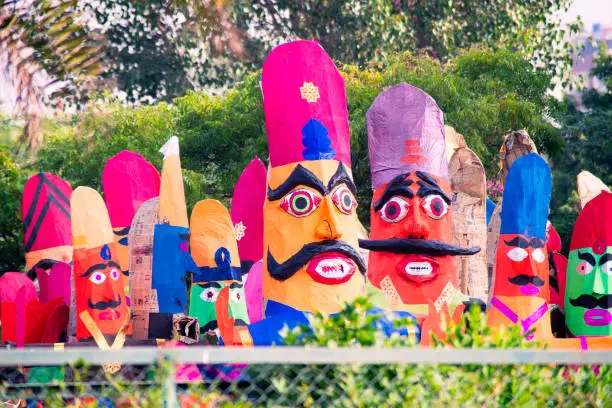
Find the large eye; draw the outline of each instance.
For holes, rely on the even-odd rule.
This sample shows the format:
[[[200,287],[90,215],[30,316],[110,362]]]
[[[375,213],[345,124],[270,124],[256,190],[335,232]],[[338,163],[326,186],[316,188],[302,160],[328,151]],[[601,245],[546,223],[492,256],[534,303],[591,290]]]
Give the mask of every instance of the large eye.
[[[103,273],[99,271],[96,271],[91,274],[89,278],[90,281],[96,284],[100,284],[104,282],[106,279],[106,275]]]
[[[338,209],[343,213],[347,215],[353,213],[353,212],[357,205],[357,202],[354,197],[350,190],[345,186],[344,186],[337,189],[332,195],[332,199]]]
[[[524,260],[528,255],[527,251],[522,248],[517,247],[512,249],[507,253],[507,255],[512,261],[519,262]]]
[[[410,208],[410,204],[401,197],[393,197],[384,205],[380,211],[381,216],[384,221],[388,222],[395,223],[405,218]]]
[[[118,280],[120,276],[120,272],[115,268],[112,268],[114,269],[111,269],[110,274],[109,274],[111,278],[112,279],[116,281]]]
[[[581,261],[576,267],[576,271],[580,274],[585,275],[591,272],[593,268],[593,267],[590,263],[586,261]]]
[[[544,251],[543,253],[542,249],[538,248],[539,249],[535,249],[532,253],[532,257],[537,263],[541,263],[544,262],[545,258]]]
[[[205,289],[204,289],[200,295],[201,299],[205,301],[206,302],[211,302],[211,303],[216,301],[219,291],[219,289],[213,287],[209,287]]]
[[[238,303],[242,301],[243,299],[243,297],[242,290],[238,288],[233,288],[235,289],[230,289],[230,298],[232,302]]]
[[[427,196],[423,199],[421,204],[423,208],[426,212],[428,216],[434,219],[440,219],[447,213],[448,209],[448,205],[440,195],[435,194]]]
[[[310,191],[305,189],[299,189],[287,194],[283,199],[280,205],[286,212],[295,217],[304,217],[312,213],[321,203],[321,198],[317,195]]]
[[[605,273],[609,275],[612,275],[612,261],[608,261],[601,265],[601,270]]]

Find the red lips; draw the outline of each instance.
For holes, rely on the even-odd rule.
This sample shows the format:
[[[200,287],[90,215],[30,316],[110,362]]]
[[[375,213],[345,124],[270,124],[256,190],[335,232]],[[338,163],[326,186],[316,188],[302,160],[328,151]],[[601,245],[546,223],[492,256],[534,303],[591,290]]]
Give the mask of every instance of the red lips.
[[[397,273],[404,278],[414,283],[421,283],[430,281],[436,279],[439,274],[440,269],[439,264],[434,258],[422,255],[407,255],[397,264],[396,269]]]
[[[353,260],[340,253],[334,252],[327,252],[313,257],[308,264],[306,271],[312,278],[315,282],[330,285],[337,285],[348,281],[356,271],[356,266]]]
[[[119,319],[120,315],[120,312],[114,309],[110,309],[112,310],[108,310],[100,312],[98,316],[99,320],[104,321],[110,321]]]

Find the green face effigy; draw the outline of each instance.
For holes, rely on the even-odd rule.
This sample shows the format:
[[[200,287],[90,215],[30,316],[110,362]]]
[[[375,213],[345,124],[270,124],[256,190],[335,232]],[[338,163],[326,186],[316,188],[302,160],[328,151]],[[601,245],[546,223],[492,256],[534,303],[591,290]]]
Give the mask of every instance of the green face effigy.
[[[197,317],[200,325],[201,338],[205,336],[207,332],[217,330],[217,320],[215,308],[219,292],[224,288],[229,286],[230,295],[228,305],[230,317],[235,319],[235,325],[238,326],[250,324],[247,312],[243,283],[238,281],[215,281],[203,283],[194,283],[191,288],[190,309],[189,316]]]

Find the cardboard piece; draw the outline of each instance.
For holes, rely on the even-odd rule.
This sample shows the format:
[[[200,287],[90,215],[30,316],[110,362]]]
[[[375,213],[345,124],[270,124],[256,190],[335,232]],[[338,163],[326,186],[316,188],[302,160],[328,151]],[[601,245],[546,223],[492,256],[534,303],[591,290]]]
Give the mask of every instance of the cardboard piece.
[[[609,187],[605,184],[597,177],[588,171],[582,170],[577,176],[577,184],[578,194],[580,198],[580,208],[583,209],[589,201],[598,195],[603,191],[610,192]]]
[[[105,204],[98,192],[88,187],[78,187],[73,193],[71,199],[72,229],[74,248],[74,278],[76,293],[76,309],[78,317],[86,310],[91,316],[95,324],[104,335],[115,336],[121,328],[125,319],[129,314],[126,302],[127,293],[121,278],[122,272],[117,260],[117,245],[114,241],[113,231]],[[76,340],[89,339],[92,335],[81,319],[77,319]]]
[[[264,164],[259,158],[255,157],[247,166],[238,180],[233,193],[230,214],[234,230],[241,262],[242,273],[247,274],[254,263],[261,260],[263,255],[263,208],[266,191],[266,170]]]
[[[147,339],[149,330],[149,313],[159,313],[159,307],[157,299],[157,292],[152,288],[153,258],[153,245],[154,227],[157,223],[158,205],[158,198],[152,198],[144,203],[135,214],[129,233],[129,263],[131,305],[133,332],[134,339]]]
[[[351,175],[349,126],[344,81],[333,62],[316,41],[293,41],[277,47],[269,54],[264,65],[261,82],[271,167],[267,179],[267,195],[264,206],[263,294],[265,298],[301,311],[333,313],[341,309],[343,303],[365,293],[364,277],[365,266],[357,251],[357,239],[359,227],[356,211],[355,186]]]
[[[63,262],[70,263],[73,257],[72,238],[70,227],[70,197],[73,190],[66,181],[50,173],[40,172],[29,179],[25,185],[22,200],[22,216],[24,231],[24,245],[26,261],[26,269],[28,276],[34,279],[36,275],[35,268],[41,268],[48,271],[55,262]]]
[[[546,228],[552,185],[550,168],[540,156],[533,152],[517,159],[508,172],[503,198],[500,234],[497,250],[495,281],[488,318],[490,325],[495,328],[521,323],[524,333],[535,328],[535,337],[539,339],[552,339],[550,315],[548,308],[548,302],[550,294],[548,256],[546,245]]]
[[[464,294],[484,300],[488,300],[489,281],[486,266],[486,177],[484,168],[478,156],[466,146],[462,136],[449,126],[445,126],[448,155],[450,138],[457,146],[449,160],[449,176],[451,181],[453,224],[453,238],[456,245],[466,247],[481,247],[481,252],[470,256],[456,256],[457,273],[460,289]]]
[[[244,284],[245,295],[249,320],[251,323],[255,323],[263,319],[263,265],[262,261],[257,261],[251,268],[248,275],[248,278]]]
[[[465,248],[453,244],[452,224],[451,189],[448,170],[442,113],[433,99],[421,90],[403,82],[382,92],[374,101],[367,114],[367,121],[370,159],[374,192],[371,211],[371,228],[369,240],[360,240],[360,246],[370,250],[368,278],[374,286],[381,289],[392,307],[424,315],[438,316],[445,307],[452,316],[468,299],[458,288],[454,256],[477,254],[481,248]],[[430,321],[429,328],[440,323]]]
[[[128,233],[135,214],[144,202],[159,195],[160,185],[160,178],[158,170],[140,155],[131,151],[124,150],[108,160],[102,172],[102,187],[115,239],[118,244],[117,249],[117,256],[123,273],[122,280],[125,287],[129,289],[129,282],[128,271],[129,265],[128,242]]]
[[[226,289],[228,293],[226,307],[234,325],[245,326],[249,324],[244,289],[241,276],[240,260],[232,222],[226,208],[218,200],[204,200],[197,203],[191,214],[191,235],[190,239],[191,255],[198,269],[192,276],[189,315],[197,318],[201,328],[201,337],[214,334],[218,327],[218,323],[215,306],[220,292]]]
[[[567,283],[565,297],[566,324],[569,332],[575,336],[612,336],[612,265],[612,193],[603,191],[587,203],[577,219],[573,231],[567,267]]]

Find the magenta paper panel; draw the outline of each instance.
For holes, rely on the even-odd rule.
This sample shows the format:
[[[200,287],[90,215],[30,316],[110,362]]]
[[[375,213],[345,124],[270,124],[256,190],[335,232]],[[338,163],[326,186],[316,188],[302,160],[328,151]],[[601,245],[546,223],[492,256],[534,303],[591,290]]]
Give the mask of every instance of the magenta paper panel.
[[[72,239],[70,217],[70,200],[72,189],[66,181],[50,173],[40,172],[29,179],[25,185],[22,200],[22,216],[24,231],[24,242],[25,252],[29,252],[59,246],[72,246]]]
[[[0,278],[0,302],[3,301],[14,302],[20,289],[25,288],[21,295],[25,297],[25,304],[27,304],[32,298],[37,297],[37,293],[34,284],[25,274],[18,272],[5,272]]]
[[[263,258],[263,208],[266,191],[266,170],[262,161],[256,157],[247,166],[241,175],[235,187],[232,199],[230,215],[235,230],[240,259],[243,262],[256,262]]]
[[[144,202],[159,195],[160,185],[160,175],[156,168],[139,154],[125,150],[107,160],[102,173],[102,186],[105,200],[111,222],[113,228],[129,227],[136,212]]]
[[[263,316],[263,300],[262,285],[263,281],[262,274],[262,262],[258,261],[253,265],[248,274],[245,285],[245,297],[247,305],[247,310],[250,322],[252,324],[262,320]]]
[[[266,59],[263,67],[261,85],[263,96],[264,111],[271,167],[275,167],[307,160],[333,159],[343,162],[350,168],[350,138],[347,105],[344,81],[333,62],[317,41],[293,41],[281,45],[273,49]]]
[[[432,97],[420,89],[402,82],[384,91],[377,96],[367,113],[367,123],[370,163],[373,189],[375,189],[388,182],[396,176],[415,170],[423,171],[448,180],[448,171],[443,114]]]
[[[38,277],[40,292],[40,303],[44,304],[57,298],[62,298],[65,305],[70,306],[71,296],[70,278],[71,274],[71,266],[63,262],[57,262],[51,269],[49,274],[41,268],[37,268],[36,272]]]

